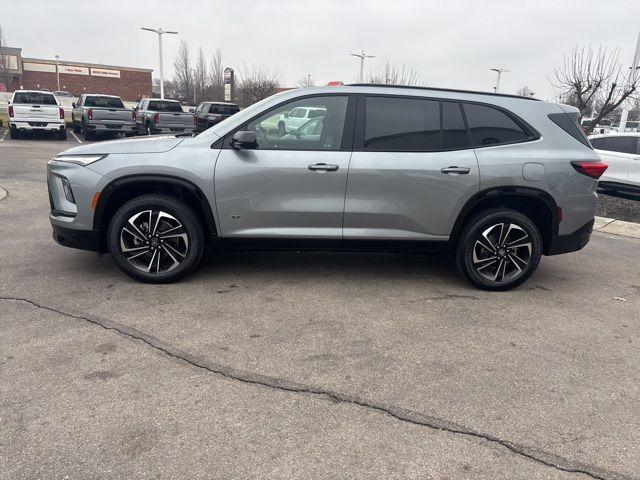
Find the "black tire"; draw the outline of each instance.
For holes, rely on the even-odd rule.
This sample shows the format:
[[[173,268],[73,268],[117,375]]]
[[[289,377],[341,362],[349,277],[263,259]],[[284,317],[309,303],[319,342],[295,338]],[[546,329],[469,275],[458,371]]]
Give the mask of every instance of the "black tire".
[[[64,129],[59,131],[57,135],[58,140],[67,140],[67,133],[66,128]]]
[[[20,135],[18,129],[16,128],[10,128],[10,132],[9,132],[11,140],[12,139],[18,139]]]
[[[472,217],[466,224],[461,233],[456,251],[456,266],[466,278],[478,287],[487,290],[509,290],[525,282],[536,270],[542,254],[542,238],[536,225],[524,214],[507,208],[496,208],[483,211]]]
[[[72,124],[73,128],[73,132],[77,134],[79,134],[81,133],[81,129],[77,124],[75,121]]]
[[[93,140],[94,136],[93,132],[89,129],[83,121],[82,128],[82,134],[85,140]]]
[[[145,135],[149,136],[153,134],[152,133],[151,124],[148,122],[146,122],[145,126],[145,130],[144,135]]]
[[[202,257],[204,248],[204,233],[200,220],[190,207],[183,202],[170,196],[151,194],[134,198],[122,206],[111,219],[107,236],[109,250],[115,262],[124,273],[136,280],[147,283],[166,283],[175,281],[191,272],[199,263]],[[176,238],[162,237],[162,232],[168,230]],[[129,222],[132,217],[135,224],[139,226],[137,232]],[[154,228],[159,235],[154,242],[152,235]],[[130,248],[128,259],[122,246]],[[152,211],[151,218],[147,217],[147,211]],[[149,271],[143,271],[147,265],[149,261]],[[159,211],[171,217],[160,216]],[[145,220],[148,225],[145,231]],[[181,227],[174,227],[177,223]],[[141,240],[141,236],[148,237]],[[138,254],[137,258],[131,258]],[[153,223],[153,227],[148,228]]]

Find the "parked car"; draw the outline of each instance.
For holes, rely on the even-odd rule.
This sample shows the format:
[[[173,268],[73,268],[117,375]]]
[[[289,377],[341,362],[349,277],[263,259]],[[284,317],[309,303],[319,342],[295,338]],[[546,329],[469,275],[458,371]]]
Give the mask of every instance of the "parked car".
[[[277,125],[278,130],[281,136],[282,135],[296,130],[311,119],[326,115],[326,108],[315,106],[310,107],[298,107],[291,110],[291,111],[282,113],[279,117]]]
[[[8,107],[10,138],[17,139],[22,132],[37,131],[52,132],[56,134],[58,139],[62,140],[66,139],[66,129],[64,117],[64,111],[53,94],[51,92],[31,90],[17,90],[13,94]]]
[[[577,251],[588,243],[594,222],[597,180],[607,168],[579,128],[577,108],[509,95],[426,88],[356,85],[289,90],[256,103],[195,137],[169,136],[77,146],[49,161],[48,174],[52,211],[50,217],[55,240],[65,246],[111,253],[116,264],[129,276],[144,282],[169,282],[192,272],[202,257],[204,245],[239,247],[383,249],[453,252],[459,270],[480,289],[503,290],[520,284],[533,274],[542,256]],[[320,130],[303,139],[264,126],[297,108],[323,112]]]
[[[72,125],[75,133],[82,133],[86,139],[91,139],[97,135],[118,135],[122,133],[128,136],[136,135],[136,130],[134,122],[133,111],[125,107],[120,97],[116,96],[100,94],[84,94],[73,104],[72,117]]]
[[[639,130],[640,122],[636,121],[627,121],[625,125],[624,133],[625,132],[636,132]],[[615,123],[611,125],[611,129],[609,133],[617,133],[619,129],[619,123]]]
[[[584,131],[588,130],[589,127],[593,125],[592,134],[607,134],[613,130],[612,122],[607,119],[601,119],[598,123],[593,126],[595,120],[590,118],[586,118],[581,120],[581,126]]]
[[[58,98],[77,98],[77,97],[69,92],[65,91],[53,91],[54,96]]]
[[[238,105],[232,103],[220,102],[201,102],[195,110],[194,123],[195,121],[195,132],[199,133],[222,121],[223,120],[240,111]]]
[[[640,132],[631,132],[606,135],[599,135],[591,136],[590,139],[592,145],[605,163],[610,166],[607,170],[600,178],[599,184],[603,189],[613,191],[620,190],[640,192]]]
[[[193,113],[184,112],[179,102],[174,100],[160,99],[143,99],[134,110],[135,114],[135,122],[139,132],[148,135],[159,133],[191,133],[195,130],[194,117]]]

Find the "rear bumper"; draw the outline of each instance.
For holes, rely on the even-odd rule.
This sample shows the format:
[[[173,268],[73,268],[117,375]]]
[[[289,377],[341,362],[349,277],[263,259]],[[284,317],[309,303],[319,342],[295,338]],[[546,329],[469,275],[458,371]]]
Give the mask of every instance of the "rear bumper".
[[[100,252],[101,250],[100,233],[98,230],[78,230],[62,227],[58,225],[52,224],[53,233],[52,235],[54,240],[59,244],[67,247],[91,251]]]
[[[59,131],[65,129],[65,124],[63,120],[57,121],[50,121],[45,119],[39,120],[34,119],[29,121],[10,121],[9,126],[10,128],[19,130],[24,131],[28,130],[47,131]]]
[[[573,233],[566,235],[558,235],[553,238],[552,239],[547,252],[544,253],[547,255],[554,255],[572,252],[580,250],[589,242],[595,219],[592,219]]]
[[[85,126],[95,133],[120,133],[122,132],[127,133],[131,133],[136,131],[136,127],[132,124],[119,125],[116,127],[112,126],[114,125],[95,123],[89,123]]]
[[[155,126],[151,125],[151,133],[169,134],[192,133],[195,131],[195,125],[181,126],[177,126],[179,125],[169,127],[161,126]]]

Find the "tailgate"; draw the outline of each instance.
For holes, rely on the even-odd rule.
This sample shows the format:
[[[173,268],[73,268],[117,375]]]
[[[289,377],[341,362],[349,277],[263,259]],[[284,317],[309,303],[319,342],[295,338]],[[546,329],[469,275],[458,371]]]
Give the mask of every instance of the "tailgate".
[[[159,123],[164,127],[180,127],[184,128],[193,125],[193,121],[194,115],[189,113],[183,113],[174,112],[170,113],[159,113]]]
[[[92,121],[107,124],[121,125],[133,122],[132,112],[128,110],[120,109],[91,108],[93,119]]]
[[[55,105],[33,105],[13,104],[14,118],[17,120],[23,120],[34,119],[51,121],[60,119],[59,107]]]

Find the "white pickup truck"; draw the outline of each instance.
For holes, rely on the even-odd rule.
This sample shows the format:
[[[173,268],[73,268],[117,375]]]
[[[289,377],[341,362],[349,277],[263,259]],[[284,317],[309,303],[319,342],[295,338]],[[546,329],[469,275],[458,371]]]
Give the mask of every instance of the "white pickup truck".
[[[64,110],[59,104],[52,92],[25,90],[19,90],[14,92],[12,99],[9,103],[8,109],[10,136],[13,139],[18,138],[21,132],[32,131],[42,131],[55,132],[59,140],[66,140],[66,129],[64,117]]]

